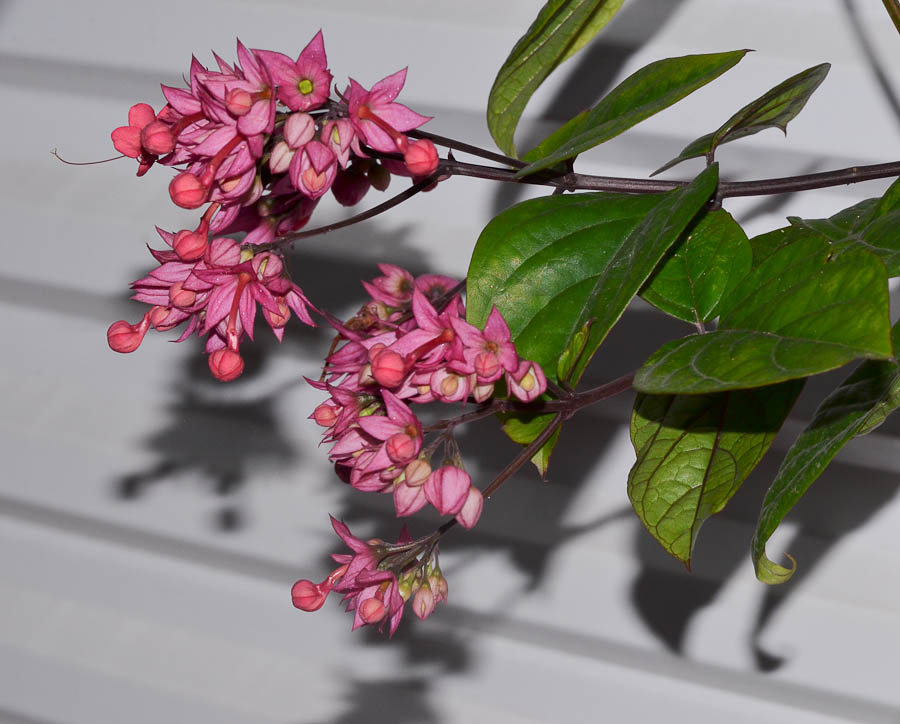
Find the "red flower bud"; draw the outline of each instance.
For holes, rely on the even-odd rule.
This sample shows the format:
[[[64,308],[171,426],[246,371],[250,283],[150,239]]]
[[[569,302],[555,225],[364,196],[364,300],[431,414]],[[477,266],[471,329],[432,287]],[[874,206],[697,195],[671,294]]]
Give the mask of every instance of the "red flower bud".
[[[148,327],[141,325],[133,325],[123,320],[112,323],[107,332],[107,338],[109,346],[112,350],[121,353],[128,353],[132,352],[139,347],[146,333]]]
[[[140,133],[141,144],[145,150],[154,155],[160,156],[168,154],[174,150],[176,143],[176,139],[168,125],[160,121],[153,121],[144,127]]]
[[[372,375],[378,384],[389,389],[399,386],[405,378],[407,373],[405,362],[401,355],[391,350],[387,349],[381,352],[373,359],[372,366]]]
[[[173,243],[173,249],[183,261],[188,262],[199,260],[205,254],[208,244],[208,239],[205,234],[201,234],[195,231],[185,229],[176,233]]]
[[[241,357],[236,351],[226,348],[222,348],[212,353],[209,358],[209,366],[213,376],[221,381],[225,382],[234,380],[242,374],[244,367],[244,363]]]
[[[189,172],[182,172],[175,176],[169,184],[169,190],[170,196],[175,204],[183,208],[192,209],[202,206],[206,201],[210,189],[200,178]]]
[[[415,176],[420,177],[429,175],[437,169],[439,160],[437,151],[433,143],[427,139],[423,139],[412,142],[404,153],[404,162],[409,171]]]

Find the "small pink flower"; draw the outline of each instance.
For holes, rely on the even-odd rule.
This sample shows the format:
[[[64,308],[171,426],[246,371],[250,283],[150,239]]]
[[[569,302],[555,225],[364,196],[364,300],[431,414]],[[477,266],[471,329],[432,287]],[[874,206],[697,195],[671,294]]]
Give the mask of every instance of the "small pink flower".
[[[337,170],[337,165],[334,153],[326,146],[320,142],[313,140],[306,144],[303,149],[295,154],[289,166],[289,175],[294,187],[312,199],[317,199],[326,193],[333,183]]]
[[[537,363],[527,360],[522,360],[515,373],[507,373],[506,378],[510,393],[524,402],[530,402],[545,392],[547,384],[546,378],[541,368]]]
[[[431,119],[416,113],[407,107],[394,101],[405,83],[406,70],[405,68],[377,82],[369,91],[351,78],[350,84],[345,93],[347,99],[349,116],[354,127],[365,143],[376,150],[388,153],[399,151],[403,154],[408,148],[408,142],[403,132],[417,128]]]
[[[303,111],[317,108],[328,98],[332,77],[327,68],[327,61],[322,33],[320,30],[301,52],[295,62],[283,54],[266,50],[254,50],[266,66],[277,87],[277,96],[290,110]]]

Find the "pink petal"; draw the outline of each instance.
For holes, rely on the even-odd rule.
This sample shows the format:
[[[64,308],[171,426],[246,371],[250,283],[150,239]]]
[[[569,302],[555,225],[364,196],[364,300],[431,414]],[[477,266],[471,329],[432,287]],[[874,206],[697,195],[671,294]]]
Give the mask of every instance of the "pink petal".
[[[444,466],[429,477],[424,486],[425,495],[428,501],[438,510],[441,515],[455,515],[459,513],[466,501],[471,484],[470,476],[464,471],[454,466]]]
[[[297,61],[298,65],[302,61],[311,61],[324,68],[327,67],[327,59],[325,51],[323,35],[320,29],[298,56]]]
[[[456,515],[456,519],[465,529],[472,529],[479,519],[483,508],[484,499],[480,490],[474,486],[471,486],[468,493],[464,504],[460,512]]]
[[[370,89],[369,94],[371,103],[378,105],[389,103],[397,96],[404,86],[407,73],[407,68],[403,68],[379,81]],[[379,108],[378,115],[381,115]]]
[[[427,502],[422,486],[416,487],[410,487],[405,482],[401,482],[394,490],[393,496],[396,512],[398,517],[403,517],[411,515],[417,512],[423,508]]]
[[[134,105],[129,109],[128,116],[128,121],[130,126],[135,126],[141,129],[156,119],[156,115],[151,106],[145,103],[139,103]]]

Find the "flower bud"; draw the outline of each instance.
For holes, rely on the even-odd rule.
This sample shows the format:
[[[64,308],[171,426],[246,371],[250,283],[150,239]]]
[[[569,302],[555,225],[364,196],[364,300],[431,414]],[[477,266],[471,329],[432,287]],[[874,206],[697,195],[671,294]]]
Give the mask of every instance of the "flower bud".
[[[482,352],[477,355],[474,361],[474,366],[475,372],[481,382],[492,382],[499,378],[501,374],[501,368],[500,361],[497,355],[491,352]]]
[[[366,175],[372,186],[379,191],[383,192],[389,187],[391,176],[390,172],[383,166],[378,163],[374,163],[369,168]]]
[[[471,478],[466,472],[454,466],[449,465],[441,468],[430,476],[424,486],[426,499],[436,508],[441,515],[455,515],[459,513],[466,501],[471,485]]]
[[[290,148],[295,150],[299,149],[315,137],[315,123],[313,119],[309,114],[301,112],[297,112],[291,114],[284,123],[283,132],[285,141]]]
[[[175,327],[184,320],[183,315],[179,315],[175,310],[160,306],[155,306],[150,310],[148,318],[151,325],[158,331],[167,331]]]
[[[456,517],[457,522],[465,528],[470,529],[475,525],[480,517],[483,507],[483,496],[480,490],[474,486],[470,486],[464,505]]]
[[[328,591],[322,591],[320,586],[308,580],[299,580],[293,586],[291,591],[292,601],[294,606],[299,609],[309,612],[317,610],[323,605],[328,595]]]
[[[484,402],[492,397],[494,392],[494,383],[483,385],[477,385],[473,387],[472,395],[475,401],[479,403]]]
[[[407,485],[414,487],[420,487],[425,483],[432,472],[430,464],[425,459],[416,459],[407,464],[404,470],[405,481]]]
[[[365,174],[355,171],[351,168],[346,171],[342,170],[338,171],[331,188],[332,193],[340,205],[347,206],[353,206],[359,203],[369,190],[371,183]]]
[[[420,620],[424,620],[434,611],[436,603],[434,595],[429,586],[422,586],[417,591],[413,599],[412,608],[414,613]]]
[[[506,378],[510,393],[524,402],[529,402],[540,396],[546,389],[546,378],[540,366],[536,363],[522,359],[515,373],[507,373]]]
[[[316,423],[323,427],[330,428],[336,423],[338,417],[336,409],[331,405],[327,403],[322,403],[315,408],[312,416]]]
[[[273,146],[269,161],[269,167],[273,174],[279,174],[286,173],[294,156],[295,151],[289,147],[285,141],[280,141]]]
[[[184,229],[176,233],[173,243],[173,248],[182,261],[189,262],[196,261],[203,257],[208,245],[208,239],[206,235],[190,230]]]
[[[291,313],[290,309],[283,299],[275,299],[279,309],[279,314],[272,313],[266,306],[262,308],[264,318],[273,330],[283,328],[290,319]]]
[[[206,202],[210,188],[199,177],[189,172],[182,172],[175,176],[169,184],[170,197],[177,206],[188,209],[198,208]]]
[[[365,623],[370,624],[375,623],[383,619],[386,613],[386,608],[383,602],[373,596],[362,602],[359,607],[359,613],[360,617]]]
[[[417,452],[415,440],[409,435],[401,432],[390,436],[385,443],[385,449],[389,458],[395,463],[403,464],[411,459]]]
[[[372,374],[377,383],[383,387],[391,389],[400,385],[406,377],[407,372],[405,362],[401,355],[389,349],[381,351],[373,360],[372,365]]]
[[[239,117],[246,115],[252,107],[253,103],[253,97],[247,90],[235,88],[227,93],[225,99],[226,110],[234,116]]]
[[[133,325],[124,320],[115,322],[108,328],[107,337],[109,347],[114,351],[121,353],[130,353],[137,349],[140,345],[146,333],[148,327],[141,325]]]
[[[411,515],[419,511],[427,503],[422,487],[411,487],[405,482],[400,482],[394,489],[393,495],[396,512],[398,517],[403,517]]]
[[[169,154],[174,150],[176,143],[176,139],[168,125],[160,121],[153,121],[142,129],[140,135],[142,147],[151,154],[159,156]]]
[[[196,292],[189,290],[183,289],[183,282],[179,281],[174,283],[169,290],[169,300],[172,305],[178,307],[190,307],[196,301]]]
[[[209,367],[214,377],[221,381],[225,382],[234,380],[242,374],[244,367],[244,362],[238,352],[228,348],[222,348],[212,353],[209,358]]]
[[[412,142],[404,152],[404,162],[407,168],[414,176],[419,177],[428,176],[437,169],[439,160],[437,151],[433,143],[427,139],[420,139]]]

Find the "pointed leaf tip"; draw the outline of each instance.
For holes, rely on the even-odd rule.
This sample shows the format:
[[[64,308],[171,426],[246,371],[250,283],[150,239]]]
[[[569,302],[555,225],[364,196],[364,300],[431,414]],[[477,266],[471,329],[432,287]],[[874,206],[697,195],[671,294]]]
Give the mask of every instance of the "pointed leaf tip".
[[[796,560],[789,554],[785,553],[785,556],[791,561],[791,567],[789,568],[780,565],[770,560],[763,551],[759,558],[754,558],[754,565],[757,578],[762,582],[771,585],[777,585],[785,583],[792,577],[796,570],[797,566]]]

